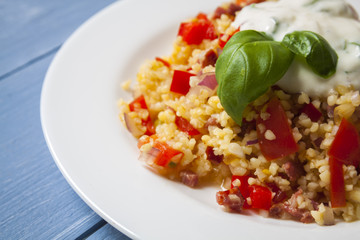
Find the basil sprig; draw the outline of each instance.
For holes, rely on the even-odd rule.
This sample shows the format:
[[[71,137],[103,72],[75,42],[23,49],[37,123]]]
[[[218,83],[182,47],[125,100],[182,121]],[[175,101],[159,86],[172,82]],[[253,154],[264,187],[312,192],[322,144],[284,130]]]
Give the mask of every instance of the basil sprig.
[[[295,54],[299,56],[304,57],[307,63],[313,72],[324,78],[328,78],[335,74],[338,57],[335,51],[331,47],[327,41],[321,36],[313,32],[307,31],[295,31],[286,35],[285,35],[281,43]]]
[[[314,72],[326,78],[335,73],[337,61],[337,55],[324,38],[314,33],[306,31],[302,32],[296,32],[286,35],[281,43],[272,40],[272,38],[263,33],[252,30],[245,30],[237,33],[228,41],[217,61],[215,69],[216,77],[219,85],[217,92],[221,103],[227,113],[237,124],[241,125],[243,111],[247,105],[262,95],[285,74],[292,62],[295,54],[305,58],[307,63]]]
[[[285,73],[292,61],[293,57],[293,53],[279,43],[274,41],[264,34],[251,30],[237,32],[230,41],[224,48],[223,52],[216,63],[216,78],[218,81],[218,93],[221,103],[225,110],[236,123],[241,124],[242,120],[242,113],[247,105],[266,92],[268,88],[278,81]]]

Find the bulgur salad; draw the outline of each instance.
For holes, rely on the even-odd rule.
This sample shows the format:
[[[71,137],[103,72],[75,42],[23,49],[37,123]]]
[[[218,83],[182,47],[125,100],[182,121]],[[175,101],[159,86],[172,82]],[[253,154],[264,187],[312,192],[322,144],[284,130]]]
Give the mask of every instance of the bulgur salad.
[[[199,14],[180,23],[171,55],[155,57],[142,64],[133,87],[130,80],[123,83],[123,89],[133,92],[133,100],[127,102],[122,99],[118,101],[120,119],[133,136],[137,138],[141,161],[155,172],[193,188],[200,188],[206,185],[216,185],[219,189],[214,197],[219,205],[227,211],[241,213],[252,211],[272,218],[296,220],[305,223],[315,222],[320,225],[332,225],[341,220],[349,222],[360,219],[360,133],[360,22],[354,9],[345,0],[280,0],[276,1],[252,0],[238,0],[224,3],[212,12]]]

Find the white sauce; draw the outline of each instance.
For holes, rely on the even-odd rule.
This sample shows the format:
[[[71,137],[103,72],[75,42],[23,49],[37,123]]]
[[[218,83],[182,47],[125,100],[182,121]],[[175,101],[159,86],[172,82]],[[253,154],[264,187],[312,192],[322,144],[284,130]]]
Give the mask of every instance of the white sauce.
[[[298,30],[307,30],[315,32],[324,37],[335,50],[338,56],[338,62],[336,72],[330,79],[324,79],[316,75],[306,66],[295,60],[286,74],[278,83],[280,87],[289,92],[295,93],[300,92],[304,92],[312,96],[324,96],[337,85],[353,85],[356,89],[360,89],[360,23],[357,15],[353,8],[343,0],[280,0],[276,2],[266,2],[255,5],[251,5],[244,8],[238,14],[233,24],[234,27],[240,27],[240,30],[244,30],[251,29],[264,32],[272,37],[277,41],[281,41],[285,34]]]

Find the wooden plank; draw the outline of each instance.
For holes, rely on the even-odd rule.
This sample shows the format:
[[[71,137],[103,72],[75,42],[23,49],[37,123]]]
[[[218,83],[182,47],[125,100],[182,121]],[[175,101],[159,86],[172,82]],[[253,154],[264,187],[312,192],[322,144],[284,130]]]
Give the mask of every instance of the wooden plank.
[[[0,216],[0,239],[75,239],[102,219],[88,207],[69,186],[54,163],[45,142],[41,128],[39,108],[41,87],[45,73],[53,56],[53,53],[27,68],[7,78],[0,81]]]
[[[75,1],[71,0],[52,1],[40,0],[12,0],[10,1],[0,1],[0,73],[0,77],[22,66],[37,57],[62,44],[77,27],[90,17],[101,9],[115,1],[116,0],[79,0]]]
[[[130,238],[120,232],[109,224],[106,224],[106,225],[88,237],[87,240],[96,240],[100,239],[105,240],[129,240]]]

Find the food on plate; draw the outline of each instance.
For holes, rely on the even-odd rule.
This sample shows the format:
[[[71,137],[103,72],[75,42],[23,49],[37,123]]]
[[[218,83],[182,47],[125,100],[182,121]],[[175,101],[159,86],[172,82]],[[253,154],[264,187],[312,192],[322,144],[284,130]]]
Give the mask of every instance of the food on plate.
[[[157,56],[140,67],[134,87],[127,81],[123,87],[133,92],[133,99],[128,102],[119,99],[120,118],[133,136],[137,138],[141,161],[157,173],[196,189],[209,184],[217,185],[216,202],[228,211],[242,213],[254,211],[273,218],[296,220],[305,223],[315,222],[321,225],[333,225],[338,218],[348,222],[360,219],[360,140],[359,136],[360,122],[360,24],[357,14],[349,4],[342,0],[282,0],[277,1],[239,0],[223,4],[210,13],[201,13],[180,23],[171,56]]]

